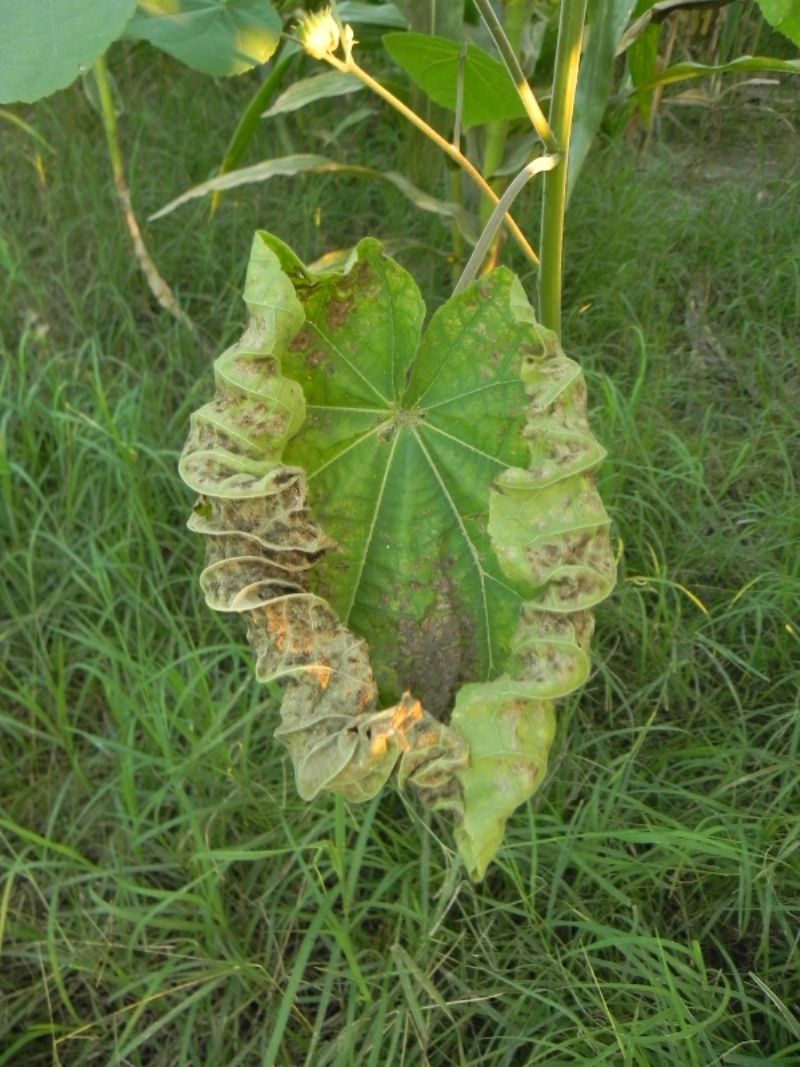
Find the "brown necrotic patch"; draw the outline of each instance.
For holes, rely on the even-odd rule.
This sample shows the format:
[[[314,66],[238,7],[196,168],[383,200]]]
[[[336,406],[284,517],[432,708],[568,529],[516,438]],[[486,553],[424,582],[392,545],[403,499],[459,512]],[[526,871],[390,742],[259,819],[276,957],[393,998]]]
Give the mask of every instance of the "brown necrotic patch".
[[[398,642],[397,673],[402,686],[422,695],[428,711],[438,719],[445,720],[452,708],[456,692],[465,682],[478,680],[475,676],[478,659],[477,648],[478,638],[474,611],[463,601],[457,583],[446,573],[435,584],[436,601],[423,620],[401,618],[397,620]]]

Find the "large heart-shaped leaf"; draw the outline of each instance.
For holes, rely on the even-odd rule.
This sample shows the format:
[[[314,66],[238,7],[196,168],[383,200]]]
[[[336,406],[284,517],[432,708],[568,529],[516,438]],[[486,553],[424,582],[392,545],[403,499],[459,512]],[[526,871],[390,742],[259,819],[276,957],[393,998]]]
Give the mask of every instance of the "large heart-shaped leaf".
[[[216,360],[216,399],[195,414],[180,468],[184,479],[202,495],[189,525],[207,538],[207,565],[201,580],[210,607],[246,614],[260,680],[279,679],[287,684],[278,732],[291,751],[300,795],[311,798],[324,788],[358,800],[374,795],[397,764],[399,781],[416,786],[430,805],[455,814],[459,847],[472,877],[481,877],[502,839],[506,819],[543,779],[553,730],[553,702],[587,679],[592,606],[609,593],[615,572],[608,541],[608,521],[592,480],[603,451],[586,427],[585,387],[578,367],[564,356],[554,336],[536,325],[518,279],[502,267],[444,304],[423,331],[425,308],[414,280],[371,239],[361,242],[343,273],[313,274],[279,239],[258,235],[245,289],[252,320],[241,341]]]
[[[32,102],[67,86],[92,64],[122,32],[135,7],[136,0],[103,0],[102,5],[95,0],[9,0],[0,0],[0,102]]]
[[[454,112],[457,106],[459,81],[463,76],[462,124],[464,128],[497,120],[524,117],[526,113],[512,80],[503,64],[477,46],[434,35],[408,32],[386,34],[382,41],[392,57],[434,102]]]
[[[242,73],[269,60],[278,47],[282,25],[280,16],[268,0],[139,0],[138,10],[126,29],[126,36],[146,40],[194,69],[213,76],[227,76]]]

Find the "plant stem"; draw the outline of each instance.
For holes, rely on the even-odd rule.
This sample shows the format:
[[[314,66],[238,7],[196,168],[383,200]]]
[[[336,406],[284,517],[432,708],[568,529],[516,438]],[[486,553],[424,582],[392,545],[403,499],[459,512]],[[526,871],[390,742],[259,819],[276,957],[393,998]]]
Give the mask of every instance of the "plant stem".
[[[500,199],[488,221],[453,292],[454,296],[464,290],[470,282],[474,280],[502,222],[504,216],[519,193],[527,182],[538,173],[552,170],[560,162],[557,155],[544,155],[528,163],[510,184]]]
[[[354,74],[369,88],[388,103],[428,137],[450,158],[464,170],[481,191],[496,205],[499,201],[498,196],[471,161],[455,146],[449,142],[392,93],[372,77],[350,56],[345,62],[331,54],[324,57],[328,63],[341,72]],[[539,258],[519,227],[510,216],[506,215],[504,221],[520,247],[531,262],[538,266]]]
[[[574,105],[580,59],[581,40],[587,0],[562,0],[550,116],[550,123],[555,137],[561,148],[561,159],[558,165],[545,176],[541,234],[541,267],[539,281],[539,318],[545,327],[561,335],[561,313],[564,221],[566,208],[567,172]]]
[[[458,280],[465,258],[464,238],[459,224],[459,220],[454,218],[451,225],[452,257],[452,276],[454,283]],[[463,206],[463,175],[459,168],[449,168],[449,199],[454,203]]]
[[[494,176],[503,161],[509,132],[511,124],[509,120],[494,120],[487,124],[484,141],[483,172],[497,194],[501,196],[508,183],[507,178]],[[524,30],[532,14],[536,0],[506,0],[501,29],[515,57],[520,53]],[[492,265],[500,261],[503,239],[503,231],[498,231],[489,257],[485,262],[484,269],[490,269]],[[484,197],[481,203],[480,217],[482,225],[486,226],[492,214],[493,205]],[[493,23],[487,25],[491,33]]]
[[[490,0],[475,0],[476,5],[496,45],[516,87],[522,103],[534,128],[544,143],[549,153],[554,154],[560,150],[557,136],[541,109],[519,63],[516,53],[507,36],[493,8]]]
[[[458,62],[457,79],[456,106],[454,124],[454,130],[452,142],[455,148],[460,149],[462,130],[463,104],[464,88],[464,69],[466,57],[466,45],[462,43],[462,47]]]
[[[196,329],[192,321],[180,306],[172,290],[157,268],[143,240],[138,222],[133,210],[126,178],[116,119],[116,113],[104,55],[100,55],[94,64],[94,74],[97,86],[105,135],[114,177],[118,201],[133,245],[134,255],[152,294],[160,306],[189,328],[196,336]]]

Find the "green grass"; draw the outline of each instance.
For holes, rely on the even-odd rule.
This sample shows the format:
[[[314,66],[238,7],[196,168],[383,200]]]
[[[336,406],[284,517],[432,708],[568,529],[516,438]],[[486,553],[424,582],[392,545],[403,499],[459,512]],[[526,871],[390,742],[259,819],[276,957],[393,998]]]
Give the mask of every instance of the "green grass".
[[[0,1065],[195,1067],[246,1065],[650,1065],[751,1067],[800,1062],[800,821],[798,815],[800,604],[797,327],[800,308],[797,142],[779,124],[745,169],[730,130],[719,146],[659,147],[637,162],[620,147],[591,157],[571,218],[566,339],[590,377],[595,429],[611,453],[601,476],[622,558],[619,590],[598,613],[594,677],[580,698],[561,708],[559,741],[546,788],[512,819],[506,845],[482,886],[470,886],[453,859],[448,831],[393,792],[360,808],[324,799],[307,806],[296,798],[284,749],[270,738],[277,718],[272,696],[255,686],[243,633],[203,607],[197,584],[202,548],[183,528],[191,502],[174,473],[188,414],[210,391],[209,356],[151,302],[133,265],[114,204],[96,116],[77,88],[24,114],[52,144],[42,183],[29,157],[37,149],[22,131],[4,130],[0,248],[3,327],[0,483],[4,561],[0,609]],[[236,192],[210,226],[202,203],[147,230],[157,260],[216,352],[236,333],[244,315],[238,296],[253,227],[269,226],[310,258],[372,230],[446,245],[447,230],[427,215],[415,220],[400,195],[355,181],[305,179]],[[137,56],[116,70],[129,108],[122,121],[135,198],[143,216],[209,172],[247,95],[247,86],[191,78],[166,61]],[[445,269],[415,252],[408,259],[433,298],[442,297]],[[717,345],[705,352],[686,325],[690,296]],[[708,160],[740,160],[725,179],[704,177]],[[372,124],[387,157],[399,135]],[[360,133],[341,148],[355,160],[366,142]],[[175,123],[186,121],[177,153]]]

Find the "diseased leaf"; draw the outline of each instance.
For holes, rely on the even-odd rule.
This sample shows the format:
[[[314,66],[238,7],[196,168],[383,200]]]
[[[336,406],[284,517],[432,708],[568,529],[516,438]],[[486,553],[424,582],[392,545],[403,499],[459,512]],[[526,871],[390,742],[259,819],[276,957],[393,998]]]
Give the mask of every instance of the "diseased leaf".
[[[216,398],[194,415],[180,474],[201,496],[189,526],[207,537],[207,566],[200,581],[211,608],[245,613],[259,680],[281,679],[286,687],[278,731],[291,753],[300,794],[309,799],[326,789],[361,801],[378,791],[396,765],[400,784],[413,784],[431,807],[452,812],[460,851],[472,878],[480,878],[499,846],[507,817],[543,780],[553,731],[553,700],[576,689],[588,677],[592,606],[610,591],[614,580],[608,524],[591,477],[604,452],[587,430],[583,377],[550,334],[537,325],[516,277],[501,267],[443,305],[423,331],[425,308],[414,281],[371,238],[360,243],[343,272],[314,274],[280,240],[263,233],[256,238],[245,294],[252,320],[241,341],[216,360]]]
[[[138,10],[126,29],[126,37],[144,39],[196,70],[214,76],[227,76],[239,74],[267,61],[277,49],[282,28],[281,18],[269,0],[139,0]]]
[[[382,41],[392,57],[409,75],[416,84],[437,104],[455,112],[462,52],[464,48],[462,124],[464,128],[497,120],[525,117],[526,112],[508,72],[502,63],[473,44],[464,46],[459,42],[448,38],[419,33],[387,33]]]
[[[344,626],[331,607],[308,587],[311,567],[336,545],[308,516],[306,474],[281,460],[288,441],[302,425],[306,408],[302,387],[281,374],[279,355],[303,327],[304,311],[292,285],[267,243],[267,234],[255,239],[245,290],[251,320],[241,340],[220,356],[215,363],[216,398],[193,414],[179,470],[184,481],[200,495],[188,527],[206,537],[207,551],[201,586],[211,609],[245,614],[259,681],[280,680],[287,684],[277,736],[285,742],[294,763],[298,792],[309,801],[324,788],[359,802],[376,794],[400,758],[399,777],[421,789],[432,806],[448,806],[458,787],[451,771],[466,761],[466,746],[457,735],[425,713],[418,700],[406,694],[393,707],[380,711],[366,643]]]
[[[535,792],[546,773],[548,755],[555,732],[555,716],[552,702],[533,701],[518,690],[514,683],[505,678],[492,683],[464,686],[459,693],[452,719],[453,727],[467,743],[470,753],[468,768],[460,769],[456,774],[463,787],[464,817],[455,830],[456,840],[467,870],[473,879],[480,879],[501,845],[508,816]]]
[[[69,85],[94,62],[122,32],[136,5],[136,0],[105,0],[101,5],[95,0],[8,0],[0,0],[0,103],[33,102]]]

